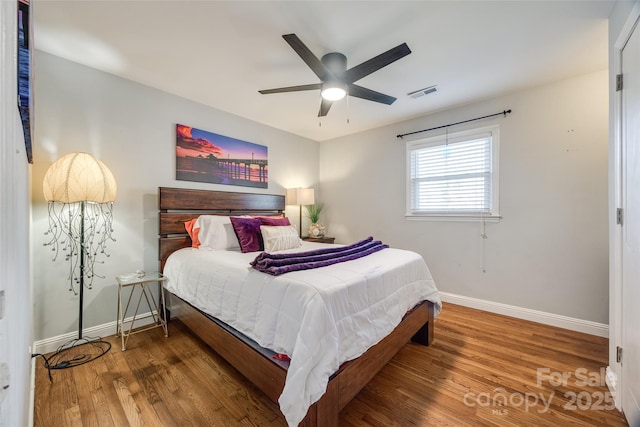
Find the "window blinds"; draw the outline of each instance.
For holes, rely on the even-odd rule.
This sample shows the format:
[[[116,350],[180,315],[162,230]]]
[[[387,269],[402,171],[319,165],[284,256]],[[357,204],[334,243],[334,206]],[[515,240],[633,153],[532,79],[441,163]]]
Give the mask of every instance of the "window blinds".
[[[452,141],[441,140],[435,143],[415,146],[410,153],[410,203],[412,214],[429,213],[491,213],[492,149],[492,133],[485,133],[471,135]]]

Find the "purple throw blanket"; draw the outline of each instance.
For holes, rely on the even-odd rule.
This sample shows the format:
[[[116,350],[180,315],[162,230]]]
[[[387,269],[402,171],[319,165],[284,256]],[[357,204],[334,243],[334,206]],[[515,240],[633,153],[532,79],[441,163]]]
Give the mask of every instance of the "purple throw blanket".
[[[347,246],[334,247],[326,248],[303,252],[279,254],[272,254],[263,252],[257,256],[251,264],[254,269],[274,276],[289,272],[317,268],[360,258],[389,247],[380,241],[374,241],[372,236],[368,238]]]

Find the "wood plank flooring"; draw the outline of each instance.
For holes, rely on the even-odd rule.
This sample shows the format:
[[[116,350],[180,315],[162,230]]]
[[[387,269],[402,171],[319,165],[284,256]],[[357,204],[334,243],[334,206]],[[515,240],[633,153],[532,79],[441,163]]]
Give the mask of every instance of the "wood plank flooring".
[[[340,414],[340,426],[627,426],[624,418],[612,405],[604,380],[604,368],[607,364],[608,340],[601,338],[445,303],[442,315],[436,320],[434,345],[427,347],[408,343]],[[74,368],[52,371],[53,384],[49,380],[41,359],[37,360],[34,423],[36,427],[86,426],[287,426],[277,406],[250,384],[179,322],[170,323],[170,338],[165,338],[160,328],[132,336],[125,352],[121,352],[118,337],[107,338],[113,345],[111,351],[97,360]]]

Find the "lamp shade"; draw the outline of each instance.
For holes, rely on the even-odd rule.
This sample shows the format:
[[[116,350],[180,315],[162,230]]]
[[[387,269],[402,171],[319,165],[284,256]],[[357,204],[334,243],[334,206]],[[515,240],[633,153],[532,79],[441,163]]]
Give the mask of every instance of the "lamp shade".
[[[117,185],[111,172],[103,163],[87,153],[70,153],[59,159],[50,166],[45,175],[43,185],[44,198],[48,201],[68,203],[87,201],[87,202],[104,203],[114,202],[117,194]]]
[[[312,188],[307,189],[301,188],[287,189],[287,203],[290,205],[311,205],[315,203],[314,198],[314,189]]]

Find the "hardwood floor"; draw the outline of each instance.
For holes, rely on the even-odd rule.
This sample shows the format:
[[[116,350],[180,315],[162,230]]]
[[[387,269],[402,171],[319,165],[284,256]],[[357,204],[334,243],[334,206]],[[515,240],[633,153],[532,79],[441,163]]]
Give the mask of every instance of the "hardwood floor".
[[[435,342],[430,348],[408,343],[340,414],[340,426],[627,426],[623,416],[613,408],[604,379],[604,368],[607,364],[607,339],[587,335],[449,304],[446,304],[435,326]],[[250,384],[180,323],[174,321],[170,326],[170,338],[165,338],[160,328],[132,336],[125,352],[120,351],[119,338],[107,337],[113,346],[110,352],[95,361],[70,369],[52,371],[53,383],[49,382],[42,360],[37,360],[34,423],[36,427],[63,426],[287,426],[277,406]]]

